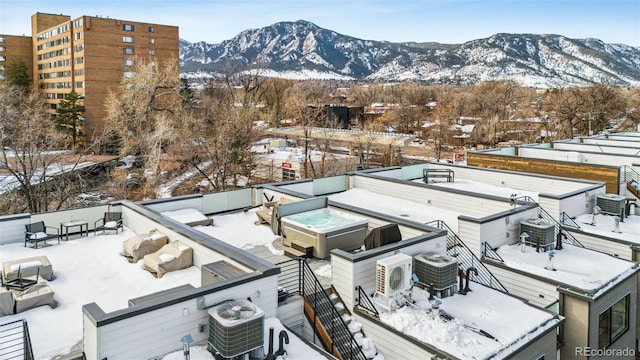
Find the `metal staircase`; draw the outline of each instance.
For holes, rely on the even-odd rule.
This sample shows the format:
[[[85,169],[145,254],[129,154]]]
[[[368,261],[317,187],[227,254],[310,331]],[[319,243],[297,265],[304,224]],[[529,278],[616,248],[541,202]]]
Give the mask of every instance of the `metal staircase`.
[[[458,260],[459,266],[463,272],[467,272],[471,268],[475,268],[478,274],[468,279],[470,280],[503,292],[508,293],[505,287],[500,282],[484,265],[463,242],[444,221],[436,220],[425,224],[447,231],[447,253]]]
[[[324,289],[307,263],[301,259],[301,291],[304,301],[304,312],[306,317],[312,325],[316,333],[323,344],[326,350],[339,359],[366,360],[367,358],[351,332],[343,316],[350,314],[333,286],[328,289]]]
[[[640,174],[630,167],[626,165],[622,165],[621,169],[624,175],[624,181],[626,184],[627,190],[635,196],[636,198],[640,199]]]
[[[31,360],[35,359],[33,353],[28,327],[26,320],[23,319],[0,325],[0,359],[13,360],[11,359],[22,360]]]

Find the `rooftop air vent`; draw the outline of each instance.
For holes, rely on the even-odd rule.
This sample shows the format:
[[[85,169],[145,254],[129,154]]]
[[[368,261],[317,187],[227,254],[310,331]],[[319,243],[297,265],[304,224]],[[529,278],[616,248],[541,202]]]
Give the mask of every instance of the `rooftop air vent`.
[[[601,210],[599,211],[606,213],[616,215],[620,215],[624,211],[626,198],[623,196],[615,194],[601,194],[597,196],[597,200],[596,204]]]
[[[434,252],[426,252],[414,257],[414,271],[420,282],[428,285],[433,283],[434,289],[438,291],[444,290],[452,286],[456,285],[458,265],[458,261],[446,254]]]
[[[264,312],[252,303],[246,300],[233,300],[218,305],[209,309],[209,335],[208,342],[210,347],[223,358],[233,358],[240,355],[246,354],[259,347],[263,346]]]
[[[521,221],[520,224],[520,233],[526,232],[529,236],[527,242],[532,243],[540,247],[550,247],[555,242],[555,225],[546,220],[537,218],[529,218]]]

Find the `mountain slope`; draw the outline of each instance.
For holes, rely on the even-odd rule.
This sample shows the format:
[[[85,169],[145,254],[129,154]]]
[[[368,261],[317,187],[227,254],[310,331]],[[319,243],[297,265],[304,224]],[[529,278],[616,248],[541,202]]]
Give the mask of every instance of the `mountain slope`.
[[[456,45],[433,43],[393,43],[359,39],[321,28],[309,22],[300,20],[295,22],[280,22],[264,28],[247,30],[220,44],[193,43],[180,39],[180,60],[183,73],[202,71],[217,73],[232,73],[253,66],[262,66],[264,75],[297,78],[324,78],[391,81],[414,80],[430,83],[473,84],[481,81],[510,79],[526,86],[549,87],[577,86],[605,82],[623,86],[640,85],[640,49],[620,44],[608,44],[596,39],[570,39],[560,35],[512,34],[501,34]]]

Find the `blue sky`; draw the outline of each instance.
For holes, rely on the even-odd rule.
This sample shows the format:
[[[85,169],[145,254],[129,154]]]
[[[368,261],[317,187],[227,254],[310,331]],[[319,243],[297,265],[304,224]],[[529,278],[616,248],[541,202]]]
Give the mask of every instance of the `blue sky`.
[[[30,34],[30,16],[36,12],[59,13],[75,18],[84,15],[107,17],[180,26],[180,37],[192,42],[203,41],[217,43],[231,38],[243,30],[264,27],[280,21],[308,20],[317,25],[346,35],[373,40],[457,43],[487,37],[499,32],[518,33],[552,33],[574,38],[594,37],[609,43],[621,43],[640,47],[640,0],[380,0],[137,0],[86,0],[82,1],[60,0],[0,0],[0,33],[15,35]]]

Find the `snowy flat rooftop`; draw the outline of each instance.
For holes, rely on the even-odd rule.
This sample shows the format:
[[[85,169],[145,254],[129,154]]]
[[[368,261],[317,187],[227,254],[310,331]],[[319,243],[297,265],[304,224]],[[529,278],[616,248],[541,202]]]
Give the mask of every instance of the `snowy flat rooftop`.
[[[459,358],[470,359],[502,358],[511,354],[513,347],[522,346],[558,323],[559,319],[550,313],[528,305],[521,300],[473,282],[470,286],[471,291],[465,295],[456,294],[441,299],[440,313],[450,315],[435,317],[431,310],[428,292],[414,287],[411,296],[416,306],[405,306],[392,313],[381,312],[381,321],[406,334],[449,353]]]
[[[390,196],[377,194],[367,190],[357,188],[328,196],[330,200],[386,214],[386,215],[403,218],[420,223],[426,223],[431,221],[440,220],[444,221],[453,231],[457,232],[458,226],[458,216],[464,213],[447,210],[431,206],[424,205],[414,202],[395,198]]]
[[[73,346],[82,342],[83,335],[82,322],[82,306],[94,302],[98,304],[106,313],[128,307],[128,300],[189,283],[195,287],[200,287],[201,275],[199,268],[193,267],[168,273],[159,279],[142,268],[142,260],[135,264],[129,263],[127,259],[120,255],[123,241],[135,235],[133,231],[125,228],[124,232],[115,235],[111,233],[94,236],[92,231],[88,237],[62,242],[58,245],[55,241],[50,243],[54,245],[36,249],[24,247],[24,243],[0,245],[0,262],[29,257],[44,255],[51,261],[56,279],[47,283],[55,293],[54,298],[59,304],[54,310],[47,306],[42,306],[17,314],[0,317],[0,324],[25,318],[27,320],[35,357],[39,359],[45,359],[71,351]]]
[[[549,267],[549,252],[536,252],[535,247],[525,246],[525,252],[522,252],[519,244],[501,246],[497,251],[508,267],[547,279],[554,283],[559,283],[588,292],[593,297],[597,297],[599,293],[628,277],[632,273],[636,271],[638,264],[624,260],[596,251],[565,244],[562,250],[556,250],[553,259],[553,264]]]
[[[455,189],[477,193],[481,194],[501,197],[508,198],[512,195],[516,195],[516,197],[528,196],[538,203],[539,199],[538,192],[529,191],[507,187],[487,184],[479,181],[463,179],[455,179],[455,182],[450,182],[436,181],[429,184],[446,188]],[[423,179],[411,180],[418,183],[424,183]]]
[[[592,214],[584,214],[577,217],[575,221],[580,227],[582,231],[592,234],[597,235],[614,238],[636,244],[640,244],[640,216],[636,215],[631,215],[623,220],[625,221],[619,223],[619,232],[614,231],[615,229],[615,216],[600,214],[595,215],[595,220]]]
[[[55,293],[54,297],[59,305],[54,309],[44,305],[17,314],[0,317],[1,324],[22,319],[27,319],[35,357],[39,359],[50,359],[78,348],[83,339],[82,316],[82,306],[94,302],[107,313],[128,307],[128,300],[186,284],[199,288],[201,281],[201,270],[194,266],[186,269],[170,272],[159,279],[142,268],[143,259],[133,264],[121,255],[123,242],[136,234],[125,227],[124,231],[116,235],[112,233],[94,235],[92,231],[88,237],[74,239],[37,249],[25,248],[23,243],[0,245],[0,263],[10,260],[43,255],[48,256],[57,279],[47,282]],[[257,219],[255,213],[239,213],[216,218],[216,234],[238,248],[249,249],[273,242],[274,236],[267,226],[263,226],[247,225],[250,219]],[[289,332],[290,343],[287,347],[287,359],[327,359]],[[265,322],[265,353],[268,346],[268,328],[274,326],[277,335],[283,328],[278,319],[269,317]],[[212,355],[202,349],[192,359],[213,359]],[[197,226],[199,230],[215,229],[210,226]],[[179,355],[169,354],[167,359],[183,356],[180,350]],[[0,359],[4,358],[0,349]]]

